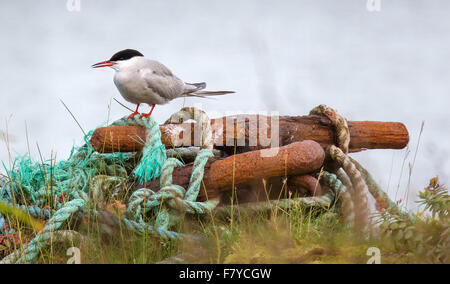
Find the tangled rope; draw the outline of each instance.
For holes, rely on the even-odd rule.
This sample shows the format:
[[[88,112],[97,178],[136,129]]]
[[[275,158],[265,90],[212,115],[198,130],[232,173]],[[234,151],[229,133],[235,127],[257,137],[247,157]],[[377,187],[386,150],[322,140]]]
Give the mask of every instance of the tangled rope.
[[[157,229],[167,230],[177,224],[182,220],[185,213],[194,214],[203,214],[210,213],[219,202],[215,200],[204,202],[196,202],[199,192],[204,173],[204,167],[209,158],[213,156],[212,150],[213,146],[212,131],[210,121],[207,115],[203,111],[193,108],[183,108],[182,110],[172,115],[166,123],[181,123],[186,120],[191,119],[195,120],[202,128],[201,136],[202,148],[195,159],[189,185],[187,191],[181,186],[172,184],[172,175],[174,168],[182,166],[182,163],[178,160],[170,157],[164,164],[160,181],[161,189],[156,193],[150,189],[144,188],[138,190],[133,193],[130,200],[126,215],[130,219],[140,223],[144,222],[143,218],[148,212],[153,211],[157,214],[155,225]]]
[[[105,155],[101,156],[96,154],[88,142],[89,135],[85,139],[86,145],[72,150],[71,154],[67,160],[56,163],[49,161],[41,163],[33,162],[29,156],[18,157],[15,162],[12,170],[7,170],[8,178],[2,179],[0,195],[0,200],[11,206],[22,210],[36,218],[45,219],[53,218],[48,223],[42,234],[36,236],[27,248],[27,260],[35,253],[38,246],[50,236],[49,232],[57,228],[69,217],[65,212],[76,209],[70,207],[74,204],[68,203],[68,196],[76,192],[89,192],[90,179],[101,171],[119,176],[127,176],[127,170],[121,166],[128,156],[124,154]],[[0,215],[0,232],[12,234],[13,230],[5,231],[7,220]]]
[[[113,191],[128,178],[126,166],[130,157],[127,153],[118,153],[106,155],[96,154],[88,140],[93,130],[84,139],[87,145],[73,150],[68,160],[53,164],[53,161],[42,163],[32,162],[29,157],[18,158],[12,170],[8,171],[8,179],[2,179],[0,195],[0,200],[17,207],[35,217],[48,220],[44,228],[22,249],[5,258],[5,262],[27,263],[34,262],[42,249],[54,235],[71,217],[76,218],[85,214],[99,215],[98,209],[103,202],[104,194]],[[183,234],[167,230],[182,219],[185,213],[202,214],[209,212],[215,207],[217,201],[196,202],[203,176],[203,169],[208,159],[213,156],[212,149],[212,133],[209,119],[205,113],[194,108],[184,108],[171,119],[185,117],[197,120],[203,126],[202,137],[203,145],[196,158],[188,190],[172,184],[172,171],[183,164],[174,158],[167,159],[165,148],[161,141],[159,126],[154,119],[137,116],[133,119],[123,118],[113,123],[113,125],[140,125],[148,128],[148,135],[140,162],[132,172],[141,183],[161,176],[162,189],[157,193],[147,189],[138,190],[130,198],[127,214],[131,218],[125,218],[121,221],[129,228],[141,233],[156,234],[164,238],[184,238]],[[159,207],[163,208],[157,214],[155,225],[153,226],[145,222],[144,217],[152,208],[154,212]],[[0,233],[10,233],[4,230],[7,220],[0,214]]]

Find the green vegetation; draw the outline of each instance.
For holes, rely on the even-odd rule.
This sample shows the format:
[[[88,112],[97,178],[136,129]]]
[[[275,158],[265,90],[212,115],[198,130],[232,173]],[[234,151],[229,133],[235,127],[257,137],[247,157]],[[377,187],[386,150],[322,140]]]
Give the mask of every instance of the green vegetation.
[[[300,207],[292,208],[287,212],[275,207],[271,212],[247,215],[243,212],[232,219],[209,216],[205,218],[186,219],[184,223],[178,230],[193,236],[201,236],[198,240],[189,238],[179,241],[168,241],[149,235],[138,235],[121,226],[120,219],[124,210],[122,200],[110,198],[103,205],[104,213],[94,219],[88,215],[70,224],[66,229],[75,230],[81,234],[64,240],[54,240],[40,254],[38,263],[66,263],[69,257],[66,252],[69,247],[80,247],[82,263],[154,263],[162,261],[169,262],[200,263],[366,263],[370,257],[366,251],[372,246],[380,249],[382,263],[450,263],[450,238],[448,209],[450,200],[447,190],[438,183],[437,179],[432,179],[429,186],[420,193],[420,202],[426,211],[413,216],[413,220],[383,211],[374,216],[378,225],[373,236],[369,238],[363,238],[355,235],[341,221],[340,215],[334,209],[327,211],[311,210]],[[19,226],[15,238],[1,238],[0,255],[5,256],[20,247],[35,234],[24,223]]]

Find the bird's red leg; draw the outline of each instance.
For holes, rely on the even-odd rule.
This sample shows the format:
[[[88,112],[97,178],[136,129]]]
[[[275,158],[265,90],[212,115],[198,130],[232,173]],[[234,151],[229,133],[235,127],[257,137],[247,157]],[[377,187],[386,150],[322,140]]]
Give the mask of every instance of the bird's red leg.
[[[151,109],[149,113],[147,114],[143,114],[142,116],[147,118],[150,117],[156,105],[154,104],[153,104]]]
[[[128,118],[134,118],[135,115],[139,114],[138,109],[140,105],[141,104],[137,104],[137,106],[135,112],[131,114]]]

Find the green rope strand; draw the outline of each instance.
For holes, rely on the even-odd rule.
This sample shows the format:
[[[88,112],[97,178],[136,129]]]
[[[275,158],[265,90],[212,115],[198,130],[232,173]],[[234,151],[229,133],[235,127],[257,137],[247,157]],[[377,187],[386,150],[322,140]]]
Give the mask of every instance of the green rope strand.
[[[138,115],[133,118],[125,117],[113,123],[112,125],[124,126],[125,125],[139,125],[148,128],[147,139],[142,154],[141,160],[134,170],[135,177],[138,177],[141,184],[157,178],[161,175],[161,169],[167,158],[164,145],[162,143],[159,125],[152,117],[146,118]]]

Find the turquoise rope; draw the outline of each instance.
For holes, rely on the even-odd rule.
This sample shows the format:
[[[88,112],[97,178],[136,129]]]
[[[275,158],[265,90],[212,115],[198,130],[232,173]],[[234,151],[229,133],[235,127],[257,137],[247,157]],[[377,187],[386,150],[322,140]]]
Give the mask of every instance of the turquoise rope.
[[[135,176],[138,177],[141,184],[157,178],[161,175],[161,170],[163,165],[167,158],[164,145],[162,144],[159,124],[151,117],[145,118],[140,115],[136,115],[133,119],[126,117],[113,123],[112,125],[122,126],[127,125],[139,125],[147,128],[149,132],[145,146],[142,152],[142,157],[140,163],[136,167],[134,171]]]
[[[127,217],[136,222],[143,224],[145,219],[142,217],[152,210],[156,215],[155,225],[156,229],[166,230],[178,224],[183,218],[185,213],[194,214],[203,214],[210,213],[217,206],[217,201],[200,202],[196,202],[200,189],[201,182],[204,174],[204,167],[209,158],[214,155],[210,150],[202,149],[199,153],[195,160],[188,190],[186,191],[183,187],[172,184],[172,173],[174,168],[183,165],[178,160],[171,158],[167,160],[163,167],[163,174],[160,179],[161,189],[157,192],[152,191],[151,189],[143,188],[136,191],[132,194],[126,214]]]
[[[18,256],[17,263],[30,263],[36,261],[40,251],[49,241],[53,233],[57,230],[71,218],[87,212],[94,215],[98,213],[95,209],[103,200],[103,189],[111,182],[116,183],[122,181],[114,175],[127,177],[127,170],[119,164],[125,164],[129,156],[125,153],[118,153],[106,155],[97,155],[88,141],[93,132],[92,130],[84,139],[87,145],[73,149],[68,159],[54,164],[48,162],[40,163],[34,162],[27,156],[18,158],[14,165],[14,170],[8,171],[8,181],[1,183],[0,199],[9,204],[34,204],[31,206],[19,205],[19,208],[40,219],[49,219],[43,230],[36,235],[34,239],[25,246]],[[178,239],[187,237],[182,234],[168,230],[168,228],[180,221],[184,213],[204,213],[209,212],[216,206],[214,202],[203,203],[195,202],[200,189],[200,184],[203,177],[203,168],[207,161],[212,155],[211,151],[202,150],[198,155],[194,165],[190,186],[186,195],[183,188],[171,184],[173,168],[183,165],[176,159],[167,160],[164,146],[161,141],[159,126],[153,118],[144,118],[137,115],[135,119],[123,118],[112,125],[139,125],[149,128],[149,138],[143,150],[142,159],[133,172],[142,183],[163,175],[161,182],[165,185],[162,191],[156,194],[150,190],[139,190],[134,193],[130,200],[129,208],[137,208],[134,219],[123,218],[122,222],[129,228],[141,234],[146,232],[157,235],[166,239]],[[143,214],[149,212],[140,208],[144,200],[139,201],[139,196],[145,197],[150,194],[157,195],[157,205],[165,204],[170,205],[157,214],[155,227],[144,222]],[[6,233],[4,229],[7,220],[0,215],[0,230],[2,234]],[[41,206],[47,206],[52,203],[55,210],[41,209]],[[61,203],[58,198],[64,193],[67,202]],[[111,175],[102,177],[98,175],[101,171]],[[179,200],[182,196],[186,200]],[[183,212],[178,210],[185,208]]]
[[[9,177],[0,184],[0,200],[10,204],[31,204],[42,207],[53,204],[55,209],[61,207],[58,201],[49,199],[50,196],[55,199],[62,194],[69,194],[74,190],[88,191],[90,179],[101,171],[105,171],[108,175],[127,176],[127,172],[125,168],[119,165],[126,163],[130,156],[126,153],[120,153],[105,155],[98,155],[89,143],[89,139],[93,132],[92,130],[84,139],[87,145],[81,147],[72,149],[71,153],[68,159],[54,164],[48,162],[40,163],[32,161],[28,155],[16,159],[13,166],[13,170],[5,169]]]
[[[355,215],[353,202],[349,195],[348,189],[347,188],[338,177],[337,175],[326,171],[322,172],[321,182],[323,183],[333,191],[335,195],[335,200],[338,204],[344,216],[344,223],[351,227],[354,225],[356,216]]]
[[[80,199],[76,199],[66,203],[64,207],[58,210],[55,214],[46,224],[43,230],[37,234],[37,236],[27,244],[16,263],[29,263],[35,261],[40,251],[51,237],[53,233],[61,227],[66,220],[74,214],[83,210],[86,206],[85,200]]]

